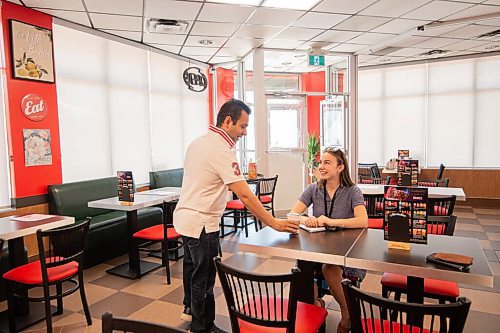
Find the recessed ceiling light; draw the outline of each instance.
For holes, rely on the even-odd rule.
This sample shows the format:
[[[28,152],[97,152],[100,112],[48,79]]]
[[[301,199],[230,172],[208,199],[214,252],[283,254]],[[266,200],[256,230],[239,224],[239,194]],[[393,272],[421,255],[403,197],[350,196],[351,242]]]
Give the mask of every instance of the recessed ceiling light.
[[[260,4],[261,0],[207,0],[207,2],[218,3],[232,4],[243,5],[248,5],[257,6]]]
[[[213,41],[211,40],[206,39],[202,40],[199,40],[198,43],[202,45],[209,45],[213,44]]]
[[[309,10],[310,9],[320,1],[318,0],[299,0],[301,1],[294,0],[296,1],[290,0],[265,0],[262,6],[267,7],[279,8],[286,9]]]

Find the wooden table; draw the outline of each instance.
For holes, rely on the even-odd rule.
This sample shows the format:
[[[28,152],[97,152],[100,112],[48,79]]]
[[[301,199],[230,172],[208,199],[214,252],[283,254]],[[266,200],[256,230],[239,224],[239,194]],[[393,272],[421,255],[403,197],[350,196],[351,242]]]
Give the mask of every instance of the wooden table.
[[[30,235],[35,234],[39,229],[43,231],[65,226],[76,223],[74,217],[47,215],[43,220],[30,222],[13,220],[9,217],[0,218],[0,237],[8,242],[9,256],[9,268],[12,269],[28,263],[28,259],[25,254],[23,237]],[[16,307],[18,317],[16,318],[17,328],[22,330],[45,319],[44,303],[32,303],[31,307],[29,302],[25,300],[18,300]],[[7,311],[3,311],[0,315],[0,331],[5,332],[9,331]]]
[[[178,199],[180,194],[180,188],[174,187],[167,187],[136,193],[134,196],[134,202],[129,205],[124,205],[115,197],[88,202],[88,207],[125,211],[127,215],[128,249],[129,262],[107,270],[108,273],[131,279],[136,279],[161,266],[161,264],[140,260],[139,254],[135,249],[133,234],[138,231],[137,210],[143,208],[158,205],[163,205],[168,202]],[[164,219],[169,216],[164,210]]]
[[[428,196],[434,198],[445,197],[455,195],[458,201],[466,201],[466,196],[462,188],[442,187],[424,187],[428,189]],[[363,194],[383,194],[385,185],[373,184],[357,184],[357,187],[361,190]]]

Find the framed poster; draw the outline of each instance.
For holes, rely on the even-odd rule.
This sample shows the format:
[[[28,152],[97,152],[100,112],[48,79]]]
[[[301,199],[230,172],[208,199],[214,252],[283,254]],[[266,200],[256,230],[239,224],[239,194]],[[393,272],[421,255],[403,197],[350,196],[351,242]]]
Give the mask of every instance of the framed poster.
[[[54,83],[54,68],[53,49],[52,30],[11,19],[9,20],[10,26],[11,53],[12,65],[12,77],[16,79],[22,79],[41,82]]]
[[[23,129],[23,136],[25,159],[25,166],[29,166],[52,165],[51,139],[50,134],[50,129]]]
[[[403,186],[416,186],[418,183],[418,160],[404,159],[398,159],[397,161],[398,181],[398,185]]]
[[[409,158],[409,150],[398,150],[398,158],[401,159]]]

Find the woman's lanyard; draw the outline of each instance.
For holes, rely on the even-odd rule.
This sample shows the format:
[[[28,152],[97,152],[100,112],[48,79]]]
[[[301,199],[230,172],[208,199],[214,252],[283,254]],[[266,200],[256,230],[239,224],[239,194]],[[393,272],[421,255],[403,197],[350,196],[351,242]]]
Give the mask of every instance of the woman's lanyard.
[[[324,198],[325,216],[330,219],[333,211],[334,204],[338,190],[340,187],[335,190],[331,203],[329,211],[327,211],[327,196],[326,183],[324,186]]]

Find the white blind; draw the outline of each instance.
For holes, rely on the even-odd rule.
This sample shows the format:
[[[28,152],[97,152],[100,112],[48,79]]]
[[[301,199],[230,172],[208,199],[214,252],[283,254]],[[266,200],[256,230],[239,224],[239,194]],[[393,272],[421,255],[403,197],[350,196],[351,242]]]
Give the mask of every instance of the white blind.
[[[4,88],[5,76],[5,70],[2,68],[0,71],[0,209],[3,208],[10,207],[11,204],[10,199],[10,193],[9,166],[9,161],[7,145],[6,129],[5,108]]]
[[[116,170],[132,170],[137,184],[148,183],[148,171],[182,167],[185,149],[193,139],[206,132],[208,124],[208,92],[198,93],[189,91],[182,81],[182,71],[190,64],[139,48],[54,25],[54,38],[57,76],[62,158],[63,181],[67,182],[116,175]]]

